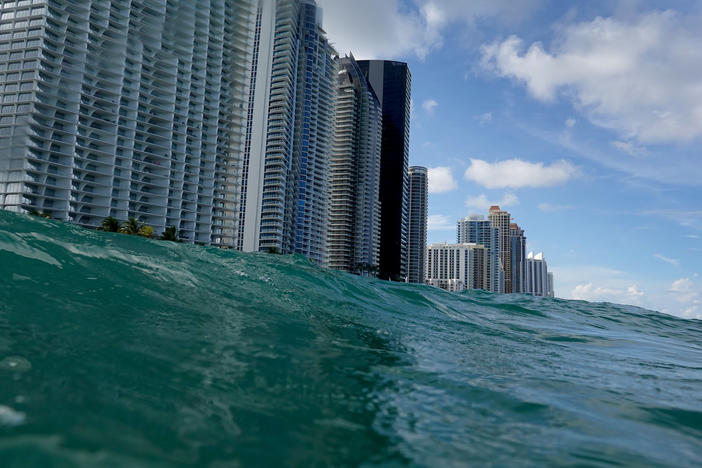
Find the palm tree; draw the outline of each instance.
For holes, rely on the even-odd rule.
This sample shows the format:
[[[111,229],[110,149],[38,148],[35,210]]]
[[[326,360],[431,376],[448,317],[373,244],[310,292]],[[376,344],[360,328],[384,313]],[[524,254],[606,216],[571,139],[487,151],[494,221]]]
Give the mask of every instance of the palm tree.
[[[178,232],[175,226],[168,226],[164,231],[161,236],[161,239],[169,241],[178,242],[179,240]]]
[[[123,223],[119,230],[119,232],[131,235],[138,235],[141,229],[144,225],[140,223],[136,218],[131,217]]]
[[[140,236],[149,238],[153,237],[153,229],[151,226],[143,224],[139,229],[138,234]]]
[[[120,229],[120,225],[119,221],[115,218],[110,216],[103,220],[101,224],[99,229],[103,231],[110,232],[118,232]]]

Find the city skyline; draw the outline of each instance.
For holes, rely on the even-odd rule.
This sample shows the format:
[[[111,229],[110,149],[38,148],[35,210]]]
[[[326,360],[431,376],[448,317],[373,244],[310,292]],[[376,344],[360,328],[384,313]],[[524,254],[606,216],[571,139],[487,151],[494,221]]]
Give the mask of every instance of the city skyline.
[[[340,54],[350,50],[358,57],[389,58],[408,61],[413,73],[413,98],[410,163],[429,167],[430,179],[428,243],[454,240],[455,221],[474,213],[485,213],[491,204],[500,204],[526,231],[528,251],[544,251],[555,276],[558,297],[633,304],[685,317],[702,317],[702,205],[702,165],[695,149],[702,133],[702,123],[693,111],[702,101],[694,87],[701,73],[696,43],[702,38],[701,5],[695,2],[627,1],[564,2],[529,0],[515,8],[511,2],[399,1],[376,2],[364,0],[353,3],[319,0],[325,14],[325,28]],[[363,20],[365,29],[349,26]],[[373,19],[364,13],[374,7]],[[490,182],[504,175],[500,184]]]

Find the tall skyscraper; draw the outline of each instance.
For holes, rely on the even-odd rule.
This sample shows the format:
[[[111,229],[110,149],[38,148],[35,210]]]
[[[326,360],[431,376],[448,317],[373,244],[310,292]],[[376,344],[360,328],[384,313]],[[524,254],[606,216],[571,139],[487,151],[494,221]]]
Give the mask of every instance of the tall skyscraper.
[[[240,217],[243,221],[241,249],[247,251],[259,250],[303,254],[322,266],[328,262],[326,243],[328,216],[328,172],[333,130],[336,72],[334,53],[322,28],[322,13],[313,0],[260,0],[254,38],[255,54],[252,73],[255,77],[255,87],[249,97],[253,109],[249,116],[242,182],[242,200]]]
[[[411,166],[409,169],[409,209],[408,232],[408,281],[411,283],[423,283],[425,280],[425,258],[427,242],[428,176],[427,168],[419,166]]]
[[[466,289],[483,289],[484,277],[487,271],[487,261],[488,253],[484,246],[472,243],[448,244],[445,242],[428,245],[426,249],[426,283],[450,291],[460,291]]]
[[[193,242],[235,245],[239,169],[244,145],[245,110],[250,76],[246,73],[251,53],[254,5],[250,0],[209,0],[197,2],[173,0],[132,1],[124,0],[80,2],[66,0],[24,1],[0,1],[0,208],[16,211],[42,211],[54,217],[94,228],[108,215],[123,220],[134,216],[159,232],[171,224],[179,230],[181,238]]]
[[[511,285],[513,293],[524,293],[524,271],[526,247],[526,238],[524,235],[524,230],[519,227],[517,223],[510,223],[510,249],[511,271]]]
[[[549,282],[549,275],[546,261],[542,253],[535,254],[529,251],[525,264],[525,293],[537,296],[544,296],[546,297],[553,296],[552,290],[552,286],[553,281],[552,276]]]
[[[506,293],[512,293],[512,288],[510,242],[510,213],[506,211],[501,210],[499,206],[491,206],[489,210],[488,217],[489,221],[499,230],[500,244],[499,257],[500,255],[500,265],[504,275],[504,283],[501,292]]]
[[[378,266],[380,238],[380,211],[379,194],[382,129],[382,109],[372,87],[352,56],[339,59],[340,70],[337,79],[337,98],[334,143],[330,159],[331,209],[328,237],[329,255],[329,264],[331,268],[361,273],[374,273]]]
[[[486,273],[484,276],[482,289],[493,292],[501,292],[500,283],[499,255],[500,245],[499,230],[493,226],[491,222],[480,215],[472,215],[457,221],[457,243],[473,243],[483,245],[486,250]]]
[[[381,277],[397,280],[404,280],[407,276],[407,245],[409,209],[408,196],[409,189],[408,172],[411,82],[410,70],[406,63],[393,61],[373,60],[366,60],[357,62],[371,84],[382,106],[383,112],[383,126],[381,160],[381,178],[380,187],[381,221],[380,254],[379,264]]]

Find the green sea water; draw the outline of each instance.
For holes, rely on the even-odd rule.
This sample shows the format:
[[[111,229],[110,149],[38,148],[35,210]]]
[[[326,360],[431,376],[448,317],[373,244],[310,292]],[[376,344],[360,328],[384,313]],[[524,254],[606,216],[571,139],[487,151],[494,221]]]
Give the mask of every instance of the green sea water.
[[[235,252],[86,230],[64,223],[0,211],[0,467],[102,466],[518,466],[699,466],[702,462],[702,322],[684,320],[633,307],[479,292],[451,293],[425,286],[388,283],[317,268],[303,258]]]

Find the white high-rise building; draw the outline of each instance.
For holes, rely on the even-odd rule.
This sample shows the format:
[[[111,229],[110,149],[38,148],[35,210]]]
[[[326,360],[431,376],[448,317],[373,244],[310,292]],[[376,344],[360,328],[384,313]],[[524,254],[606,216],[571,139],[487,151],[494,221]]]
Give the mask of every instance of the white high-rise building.
[[[449,244],[445,242],[427,245],[426,262],[426,283],[430,285],[451,291],[460,291],[466,289],[483,289],[484,277],[487,273],[488,251],[484,246],[472,243]]]
[[[331,268],[364,274],[373,274],[377,272],[379,260],[380,228],[380,203],[379,198],[382,131],[382,107],[370,84],[352,56],[339,59],[340,70],[337,79],[337,97],[334,144],[330,160],[330,200],[331,210],[328,235],[329,264]]]
[[[459,244],[464,243],[476,243],[484,246],[487,250],[486,273],[484,276],[482,289],[489,291],[498,293],[502,291],[501,286],[502,282],[499,265],[500,240],[498,228],[493,226],[489,220],[485,220],[482,215],[472,215],[457,221],[457,241]]]
[[[542,253],[535,254],[530,251],[526,258],[525,267],[525,293],[537,296],[553,297],[553,290],[552,286],[553,282],[552,275],[549,279],[549,274],[546,261]]]
[[[336,70],[333,51],[322,28],[322,12],[312,0],[259,0],[254,39],[254,56],[252,74],[254,85],[249,97],[249,112],[241,183],[242,188],[239,218],[241,222],[241,238],[238,247],[245,251],[268,251],[303,254],[319,264],[326,265],[328,261],[326,240],[329,212],[328,178],[330,152],[333,138]]]
[[[242,156],[244,151],[255,12],[254,0],[89,0],[3,0],[0,4],[0,208],[16,211],[42,211],[56,218],[94,227],[109,215],[121,220],[134,216],[159,232],[169,225],[175,226],[185,241],[237,246]]]

